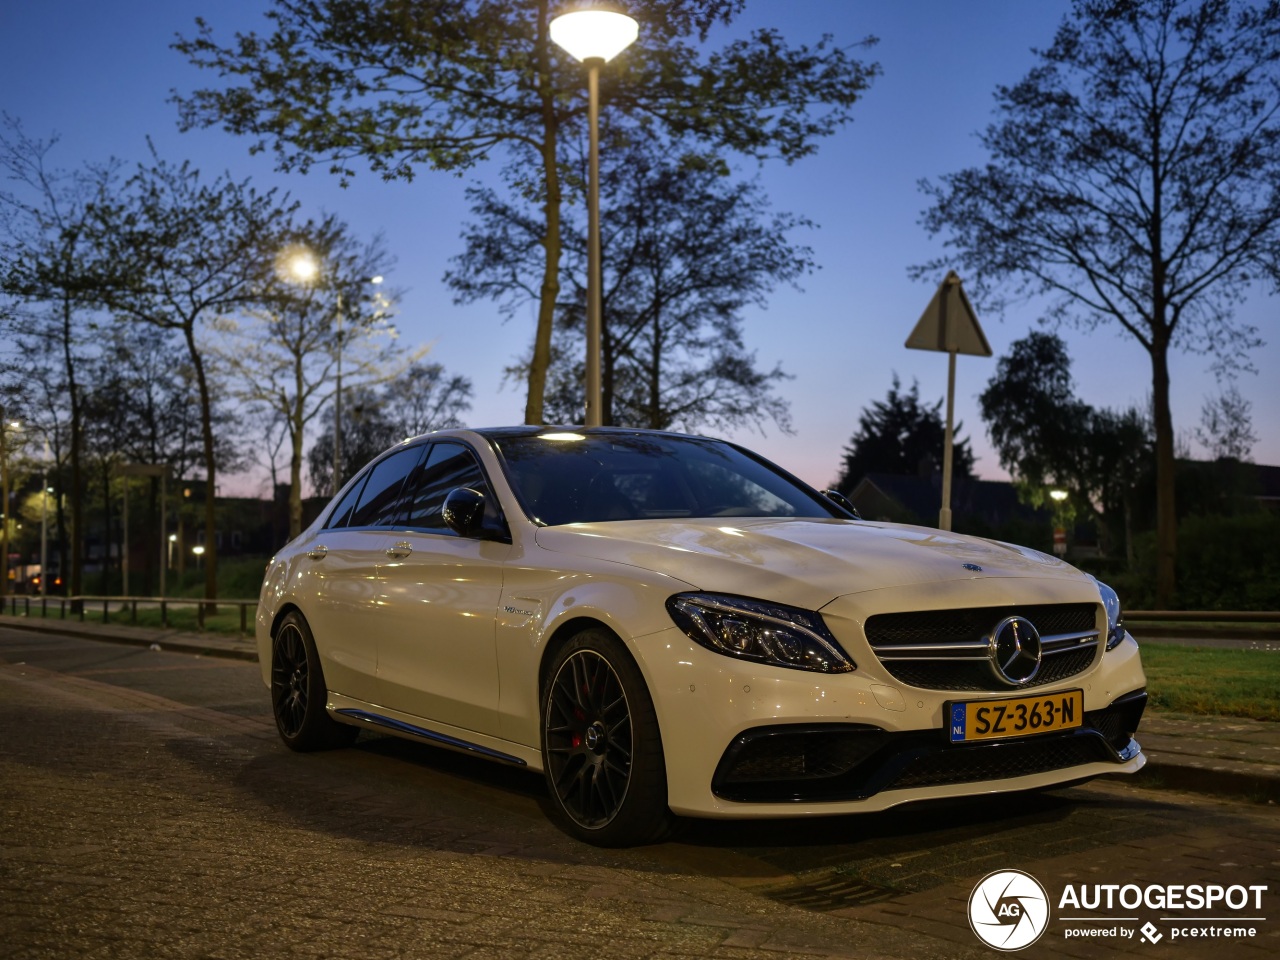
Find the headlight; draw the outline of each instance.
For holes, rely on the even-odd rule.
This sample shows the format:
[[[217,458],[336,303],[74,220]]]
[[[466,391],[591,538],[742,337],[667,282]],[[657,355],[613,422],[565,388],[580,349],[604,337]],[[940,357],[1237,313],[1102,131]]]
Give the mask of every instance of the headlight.
[[[1095,583],[1098,589],[1105,608],[1108,622],[1108,630],[1105,650],[1109,651],[1115,648],[1124,638],[1125,634],[1119,597],[1113,589],[1095,578]]]
[[[686,593],[669,597],[667,608],[674,622],[694,641],[715,652],[741,659],[779,666],[826,673],[847,673],[856,668],[817,613],[773,603],[720,594]]]

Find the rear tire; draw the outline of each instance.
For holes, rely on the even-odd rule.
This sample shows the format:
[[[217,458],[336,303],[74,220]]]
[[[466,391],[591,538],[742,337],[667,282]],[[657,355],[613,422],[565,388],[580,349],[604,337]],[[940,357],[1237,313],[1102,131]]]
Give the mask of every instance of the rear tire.
[[[670,827],[664,755],[656,713],[641,672],[620,639],[603,628],[589,628],[576,635],[558,651],[550,666],[541,698],[541,743],[546,779],[556,820],[568,834],[593,845],[618,848],[660,840]]]
[[[327,692],[320,662],[309,626],[302,614],[295,610],[287,614],[278,626],[272,642],[271,689],[272,705],[278,731],[286,746],[295,751],[305,752],[349,746],[359,734],[358,728],[333,721],[326,708]]]

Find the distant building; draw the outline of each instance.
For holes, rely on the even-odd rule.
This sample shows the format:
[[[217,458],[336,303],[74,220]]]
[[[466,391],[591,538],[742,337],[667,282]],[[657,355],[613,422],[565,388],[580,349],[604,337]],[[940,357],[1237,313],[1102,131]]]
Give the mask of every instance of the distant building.
[[[952,527],[956,532],[974,534],[1022,544],[1047,551],[1052,547],[1052,521],[1050,511],[1033,508],[1019,501],[1014,486],[1009,482],[956,477],[952,485]],[[941,477],[939,473],[912,475],[869,473],[852,489],[850,499],[863,518],[868,520],[907,523],[933,527],[938,524],[941,501]]]
[[[850,498],[864,518],[936,525],[941,504],[941,477],[937,473],[927,476],[872,473],[865,476],[851,493]],[[1032,508],[1020,502],[1015,489],[1010,482],[956,477],[952,485],[953,520],[963,519],[993,527],[1016,521],[1049,523],[1049,512]]]

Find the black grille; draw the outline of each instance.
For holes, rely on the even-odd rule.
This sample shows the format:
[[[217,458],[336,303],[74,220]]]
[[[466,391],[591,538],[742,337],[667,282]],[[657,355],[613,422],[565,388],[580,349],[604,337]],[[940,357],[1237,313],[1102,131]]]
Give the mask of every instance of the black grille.
[[[997,680],[988,661],[935,659],[931,660],[915,660],[883,661],[883,666],[899,681],[908,685],[927,689],[965,691],[988,691],[1001,688],[1005,685]],[[1081,673],[1091,665],[1096,656],[1098,646],[1092,644],[1065,653],[1045,656],[1038,672],[1030,682],[1020,685],[1017,689],[1027,689],[1059,681]]]
[[[1016,615],[1026,617],[1041,635],[1095,631],[1097,605],[1087,603],[973,608],[880,614],[871,616],[866,623],[867,639],[873,647],[909,644],[972,642],[984,639],[1003,618]]]
[[[1075,735],[1062,738],[1057,737],[995,744],[968,745],[922,757],[910,765],[906,771],[888,785],[889,789],[933,786],[1002,779],[1040,773],[1091,763],[1116,760],[1114,756],[1101,737],[1094,735]]]
[[[865,759],[881,745],[884,733],[877,727],[854,725],[836,727],[832,725],[818,731],[783,727],[765,730],[763,734],[745,741],[733,764],[731,776],[735,783],[787,780],[809,780],[829,778],[847,772]]]
[[[1029,619],[1042,637],[1058,634],[1096,633],[1097,606],[1089,603],[971,608],[879,614],[868,618],[865,629],[870,645],[890,674],[902,683],[925,689],[968,691],[1000,689],[1006,685],[996,677],[982,649],[962,649],[960,645],[982,643],[1000,621],[1015,614]],[[1018,688],[1032,688],[1072,677],[1091,667],[1097,654],[1097,642],[1090,642],[1058,652],[1047,649],[1036,678]],[[897,653],[898,648],[920,644],[957,645],[955,652]],[[890,659],[907,655],[911,659]]]
[[[1120,752],[1130,745],[1147,697],[1141,689],[1118,699],[1104,710],[1086,712],[1082,729],[1021,739],[967,744],[949,744],[940,730],[891,733],[870,725],[848,724],[785,725],[754,728],[735,737],[720,760],[711,783],[716,796],[736,802],[827,802],[865,799],[883,790],[1000,780],[1101,762],[1120,762]]]
[[[1129,743],[1137,729],[1147,701],[1146,690],[1138,690],[1117,700],[1104,710],[1085,713],[1085,724],[1099,731],[1115,749],[1121,750]]]

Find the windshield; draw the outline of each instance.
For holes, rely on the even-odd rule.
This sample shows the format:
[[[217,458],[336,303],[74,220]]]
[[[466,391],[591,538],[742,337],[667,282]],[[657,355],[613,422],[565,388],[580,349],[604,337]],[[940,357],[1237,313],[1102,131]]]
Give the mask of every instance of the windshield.
[[[725,443],[706,439],[656,434],[604,434],[548,433],[494,438],[513,488],[532,520],[548,525],[601,521],[706,517],[773,517],[848,518],[847,514],[807,487],[773,467]]]

